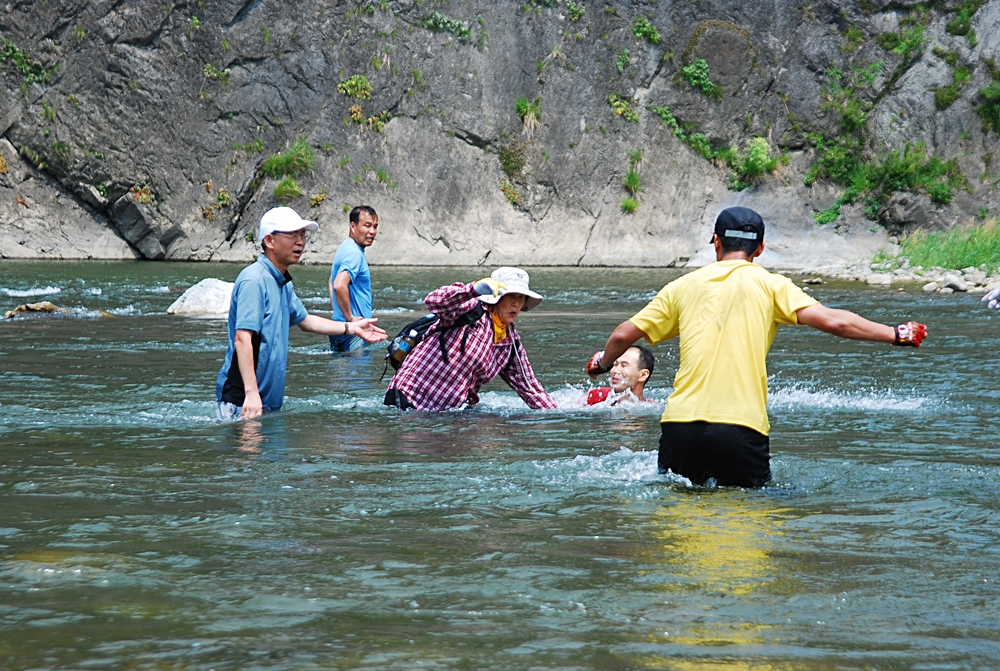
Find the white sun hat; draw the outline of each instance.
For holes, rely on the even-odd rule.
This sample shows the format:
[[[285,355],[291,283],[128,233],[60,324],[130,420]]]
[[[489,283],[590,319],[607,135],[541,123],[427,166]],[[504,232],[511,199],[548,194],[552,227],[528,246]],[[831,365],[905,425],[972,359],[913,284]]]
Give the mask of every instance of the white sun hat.
[[[316,222],[302,219],[296,211],[289,207],[277,207],[269,210],[262,216],[259,225],[259,239],[263,239],[266,235],[278,232],[293,232],[301,230],[317,231],[319,227]]]
[[[539,305],[544,300],[542,296],[530,290],[529,285],[529,275],[524,270],[514,267],[501,267],[491,272],[491,278],[505,286],[496,297],[490,295],[480,296],[478,300],[491,305],[496,304],[502,296],[508,293],[523,294],[526,298],[523,310],[528,311]]]

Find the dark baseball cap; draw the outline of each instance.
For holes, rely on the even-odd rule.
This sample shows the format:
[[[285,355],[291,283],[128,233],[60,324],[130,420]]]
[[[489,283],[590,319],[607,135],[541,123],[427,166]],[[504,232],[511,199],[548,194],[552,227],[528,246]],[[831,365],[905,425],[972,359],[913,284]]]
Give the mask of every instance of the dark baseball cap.
[[[758,213],[751,209],[737,206],[724,209],[717,217],[714,234],[723,237],[732,237],[758,241],[758,244],[763,241],[765,227],[762,219]]]

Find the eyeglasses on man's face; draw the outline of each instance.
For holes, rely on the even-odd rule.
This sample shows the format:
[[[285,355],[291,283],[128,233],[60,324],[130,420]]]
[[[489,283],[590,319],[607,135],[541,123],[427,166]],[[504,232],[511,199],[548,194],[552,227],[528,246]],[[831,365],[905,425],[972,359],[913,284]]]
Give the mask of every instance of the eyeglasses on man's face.
[[[277,231],[274,232],[275,235],[280,235],[288,237],[293,239],[297,239],[308,240],[306,231],[305,229],[293,232]]]

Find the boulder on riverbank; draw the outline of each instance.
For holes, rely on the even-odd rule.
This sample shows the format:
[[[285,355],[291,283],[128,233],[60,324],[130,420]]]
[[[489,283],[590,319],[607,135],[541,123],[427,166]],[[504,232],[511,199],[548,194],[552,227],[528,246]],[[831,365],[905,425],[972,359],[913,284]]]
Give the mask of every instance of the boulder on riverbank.
[[[189,288],[175,301],[167,309],[168,314],[222,316],[228,315],[234,283],[224,281],[214,278],[206,278]]]

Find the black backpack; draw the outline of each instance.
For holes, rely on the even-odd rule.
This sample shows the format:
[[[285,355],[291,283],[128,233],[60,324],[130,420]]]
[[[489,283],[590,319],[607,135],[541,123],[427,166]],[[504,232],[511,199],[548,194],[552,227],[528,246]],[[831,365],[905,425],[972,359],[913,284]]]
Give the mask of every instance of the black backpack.
[[[393,367],[394,371],[398,369],[409,352],[402,351],[400,344],[405,337],[412,332],[416,331],[416,336],[412,338],[414,342],[410,351],[420,344],[431,327],[439,323],[439,319],[436,315],[428,314],[405,325],[388,344],[386,359],[387,365],[383,373],[383,378],[389,364]],[[445,341],[445,333],[456,328],[464,328],[463,334],[460,346],[460,353],[464,354],[470,327],[477,322],[486,313],[482,303],[477,303],[476,307],[456,318],[452,324],[436,331],[438,336],[444,362],[448,363],[447,345]],[[402,356],[393,356],[398,352],[402,352]]]

